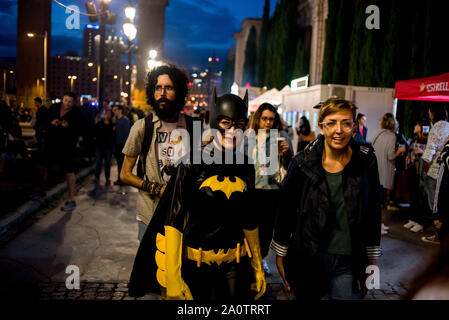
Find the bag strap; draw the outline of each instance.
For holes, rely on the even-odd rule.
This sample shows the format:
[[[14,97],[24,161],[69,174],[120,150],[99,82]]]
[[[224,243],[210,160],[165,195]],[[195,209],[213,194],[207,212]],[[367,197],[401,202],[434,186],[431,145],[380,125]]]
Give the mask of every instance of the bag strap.
[[[154,127],[153,122],[153,116],[151,112],[149,115],[144,118],[145,124],[145,128],[143,141],[142,142],[141,153],[139,157],[139,161],[137,169],[137,176],[142,179],[144,178],[146,170],[146,158],[151,145],[153,134]]]

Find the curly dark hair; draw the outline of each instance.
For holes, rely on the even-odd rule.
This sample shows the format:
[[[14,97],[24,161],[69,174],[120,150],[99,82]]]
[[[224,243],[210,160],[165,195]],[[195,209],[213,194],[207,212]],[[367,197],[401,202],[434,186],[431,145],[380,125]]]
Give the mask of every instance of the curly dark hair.
[[[156,68],[149,72],[146,79],[146,89],[147,103],[154,107],[155,103],[154,95],[155,87],[157,83],[157,78],[161,75],[168,75],[172,82],[173,82],[176,94],[175,105],[176,108],[181,109],[184,107],[185,101],[188,91],[188,79],[186,73],[180,68],[173,64],[169,64],[167,65],[163,65]]]

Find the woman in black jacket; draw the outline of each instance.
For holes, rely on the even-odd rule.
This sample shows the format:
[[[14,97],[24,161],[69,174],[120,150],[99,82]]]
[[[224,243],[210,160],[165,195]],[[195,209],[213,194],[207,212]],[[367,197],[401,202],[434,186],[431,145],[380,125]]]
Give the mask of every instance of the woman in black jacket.
[[[277,253],[276,264],[288,290],[292,289],[298,299],[319,299],[328,294],[329,299],[361,299],[365,290],[366,266],[376,264],[376,258],[381,255],[380,245],[381,214],[379,198],[379,181],[376,158],[372,148],[360,145],[351,138],[355,122],[356,108],[352,103],[341,98],[334,97],[327,100],[319,112],[319,126],[323,135],[295,157],[290,165],[284,184],[281,200],[281,206],[271,247]]]

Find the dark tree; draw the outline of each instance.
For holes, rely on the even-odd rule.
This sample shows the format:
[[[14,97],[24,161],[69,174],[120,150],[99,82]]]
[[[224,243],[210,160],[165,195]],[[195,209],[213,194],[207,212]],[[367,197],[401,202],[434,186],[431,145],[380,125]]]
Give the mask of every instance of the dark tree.
[[[293,78],[303,77],[309,74],[310,56],[310,47],[309,40],[307,34],[307,29],[303,29],[297,43],[296,52],[296,57],[294,70],[293,74]]]
[[[332,82],[335,57],[336,37],[336,28],[338,24],[339,20],[338,15],[338,8],[340,0],[328,0],[328,17],[326,21],[326,38],[325,43],[323,63],[322,76],[322,83],[330,83]]]
[[[364,33],[366,15],[365,14],[365,9],[361,3],[361,0],[356,3],[356,6],[354,18],[354,22],[351,34],[350,41],[350,57],[348,73],[348,85],[357,85],[359,81],[360,61],[360,51],[362,47],[363,43],[363,31]]]
[[[297,1],[282,0],[277,4],[276,9],[270,24],[269,40],[267,53],[266,70],[266,81],[269,87],[275,87],[280,89],[291,81],[292,79],[296,55],[291,53],[296,51],[296,44],[298,37],[298,16]]]
[[[332,69],[332,74],[331,83],[336,84],[348,84],[348,70],[350,57],[349,52],[350,45],[349,45],[354,13],[354,5],[353,1],[338,1],[338,17],[340,17],[336,27],[336,31],[335,42],[336,40],[334,55],[334,61]]]
[[[257,84],[261,87],[265,85],[265,74],[267,51],[268,36],[270,25],[270,19],[269,15],[270,9],[270,0],[265,0],[263,17],[262,18],[262,22],[261,33],[259,37],[258,53],[257,57],[256,72],[256,76]]]
[[[255,85],[256,71],[257,49],[257,33],[255,27],[252,27],[248,36],[248,39],[246,44],[244,65],[243,72],[243,79],[242,81],[245,86],[248,83],[253,86]]]

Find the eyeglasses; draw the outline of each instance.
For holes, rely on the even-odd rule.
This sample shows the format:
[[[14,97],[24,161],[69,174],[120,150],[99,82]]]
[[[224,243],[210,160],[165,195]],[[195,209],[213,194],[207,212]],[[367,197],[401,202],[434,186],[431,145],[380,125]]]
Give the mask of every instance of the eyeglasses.
[[[232,127],[234,127],[238,129],[244,130],[246,126],[246,122],[242,121],[236,122],[232,120],[224,119],[219,122],[219,126],[223,128],[224,129],[229,129]]]
[[[265,122],[269,121],[270,122],[274,122],[275,118],[271,117],[270,118],[266,117],[261,117],[261,120]]]
[[[155,88],[155,92],[161,93],[164,89],[167,93],[171,93],[176,89],[172,86],[167,86],[163,87],[159,85],[158,84]]]
[[[352,130],[353,128],[353,121],[349,120],[344,121],[340,122],[340,127],[342,131],[348,132]],[[337,128],[337,122],[335,121],[331,121],[329,122],[322,122],[320,123],[326,130],[331,131],[335,131]]]

